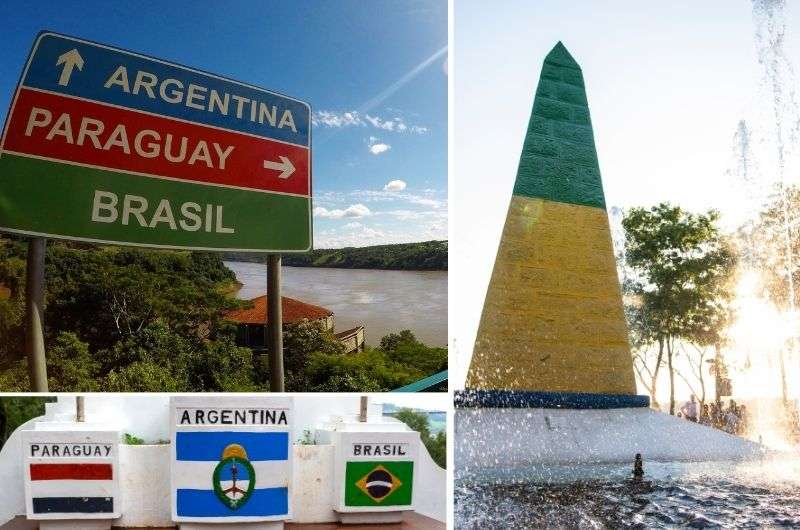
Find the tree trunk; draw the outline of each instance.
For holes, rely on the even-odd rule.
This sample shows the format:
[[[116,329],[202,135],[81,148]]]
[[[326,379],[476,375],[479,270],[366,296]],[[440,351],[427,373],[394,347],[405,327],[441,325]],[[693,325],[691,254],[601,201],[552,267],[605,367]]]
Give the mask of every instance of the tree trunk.
[[[656,409],[660,409],[659,404],[657,398],[657,379],[662,361],[663,357],[664,347],[664,341],[663,337],[659,337],[658,341],[659,345],[658,355],[651,379],[651,396],[652,404]]]
[[[674,374],[675,376],[673,365],[673,349],[671,343],[669,339],[667,339],[667,354],[669,374],[670,388],[670,414],[675,416],[675,393]]]
[[[705,404],[706,398],[706,393],[705,382],[703,374],[703,364],[705,356],[705,349],[702,355],[701,353],[699,360],[698,375],[700,382],[701,389],[700,404],[700,411],[702,412]]]

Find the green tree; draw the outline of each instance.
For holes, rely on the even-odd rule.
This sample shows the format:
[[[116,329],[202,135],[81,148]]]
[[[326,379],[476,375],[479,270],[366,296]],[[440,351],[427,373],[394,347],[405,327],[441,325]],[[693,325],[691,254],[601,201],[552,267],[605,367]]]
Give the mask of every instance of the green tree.
[[[622,224],[626,234],[625,245],[625,261],[634,273],[629,287],[636,300],[635,317],[630,320],[635,324],[634,335],[639,343],[655,343],[658,347],[652,387],[654,392],[659,369],[665,355],[670,379],[670,414],[675,413],[675,376],[674,361],[676,341],[682,340],[697,344],[713,344],[719,342],[724,325],[729,317],[728,301],[731,297],[730,280],[735,264],[734,254],[729,244],[721,235],[717,226],[718,213],[712,210],[704,214],[694,214],[667,203],[662,203],[649,209],[633,208],[625,213]]]
[[[752,271],[757,271],[770,301],[785,312],[795,311],[800,301],[800,228],[800,190],[797,186],[777,187],[767,201],[757,218],[747,222],[737,230],[737,244],[743,267]],[[785,351],[781,350],[779,360],[783,399],[785,403],[789,401],[785,360]],[[789,352],[794,350],[797,338],[795,333],[786,345]]]
[[[331,355],[339,355],[344,353],[344,346],[331,331],[326,329],[321,322],[305,320],[297,324],[283,327],[283,344],[284,368],[290,375],[286,377],[299,376],[308,362],[308,356],[316,352]]]
[[[420,374],[421,378],[448,369],[447,348],[429,347],[419,341],[410,330],[404,330],[397,334],[390,334],[381,339],[379,349],[385,352],[393,362],[416,369]]]
[[[239,302],[227,295],[235,278],[217,254],[104,247],[55,241],[49,243],[46,257],[45,340],[50,389],[54,391],[215,391],[256,389],[250,350],[236,347],[233,341],[234,327],[223,318],[226,310],[241,306]],[[10,237],[0,237],[0,285],[8,289],[9,297],[0,300],[0,354],[0,390],[29,390],[24,357],[24,331],[21,320],[24,285],[26,243]]]
[[[6,396],[0,398],[0,450],[15,430],[26,422],[34,418],[45,415],[45,403],[55,401],[55,397],[18,397]]]
[[[432,436],[430,431],[427,414],[415,411],[408,408],[403,408],[393,415],[395,418],[404,423],[411,429],[420,433],[420,439],[427,449],[433,460],[442,468],[446,468],[446,436],[444,432],[439,432],[436,436]]]

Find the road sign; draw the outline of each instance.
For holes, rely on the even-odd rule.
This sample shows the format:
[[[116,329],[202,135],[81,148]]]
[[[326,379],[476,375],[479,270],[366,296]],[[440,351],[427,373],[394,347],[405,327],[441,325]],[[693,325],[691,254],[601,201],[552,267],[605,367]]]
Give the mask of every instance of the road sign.
[[[336,432],[333,438],[336,449],[335,474],[336,488],[336,500],[335,510],[344,513],[400,511],[413,509],[414,472],[419,450],[419,432]]]
[[[260,396],[232,397],[182,396],[171,398],[172,436],[171,440],[172,462],[171,467],[172,517],[175,522],[250,522],[283,520],[291,517],[292,446],[291,442],[292,414],[292,401],[290,397]]]
[[[311,120],[309,104],[257,87],[143,55],[45,31],[35,41],[12,102],[0,146],[0,230],[37,236],[154,247],[265,252],[301,252],[311,249]]]
[[[118,470],[118,443],[119,433],[115,431],[25,431],[23,435],[24,464],[27,518],[32,519],[112,519],[120,517],[121,511]]]

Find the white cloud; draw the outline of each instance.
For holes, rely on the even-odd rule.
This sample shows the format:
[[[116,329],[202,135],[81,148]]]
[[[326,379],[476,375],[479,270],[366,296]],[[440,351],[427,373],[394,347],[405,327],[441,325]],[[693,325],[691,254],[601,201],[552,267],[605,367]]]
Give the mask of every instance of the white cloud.
[[[392,147],[385,143],[380,142],[379,139],[373,136],[370,136],[368,146],[369,151],[374,155],[378,155],[387,151]]]
[[[313,213],[315,217],[318,217],[331,219],[354,218],[360,218],[368,216],[372,213],[367,206],[359,203],[350,206],[345,209],[329,209],[322,207],[315,207]]]
[[[420,134],[424,134],[429,131],[428,127],[417,125],[408,125],[401,116],[397,116],[390,118],[384,118],[367,114],[363,115],[354,110],[352,111],[317,111],[312,114],[312,125],[331,128],[360,127],[365,127],[370,126],[377,129],[390,132]]]
[[[342,112],[324,111],[318,111],[313,113],[312,118],[312,124],[316,126],[322,126],[338,128],[352,126],[364,126],[366,125],[357,111]]]
[[[444,203],[438,200],[426,198],[415,196],[409,196],[408,198],[409,202],[423,206],[428,206],[432,208],[437,209],[442,207]]]
[[[383,187],[384,191],[403,191],[407,186],[406,182],[402,180],[397,179],[389,182]]]
[[[370,146],[369,145],[369,149],[372,154],[377,155],[385,152],[392,148],[390,145],[383,143],[378,143]]]

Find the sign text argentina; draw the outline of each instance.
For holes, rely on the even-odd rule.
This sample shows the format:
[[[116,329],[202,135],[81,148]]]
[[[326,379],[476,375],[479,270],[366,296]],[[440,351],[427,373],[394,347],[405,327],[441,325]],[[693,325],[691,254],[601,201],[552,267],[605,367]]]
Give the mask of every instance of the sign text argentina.
[[[37,37],[9,111],[0,148],[0,230],[32,235],[156,247],[283,252],[306,251],[311,247],[310,111],[308,104],[263,89],[149,57],[45,31]]]

